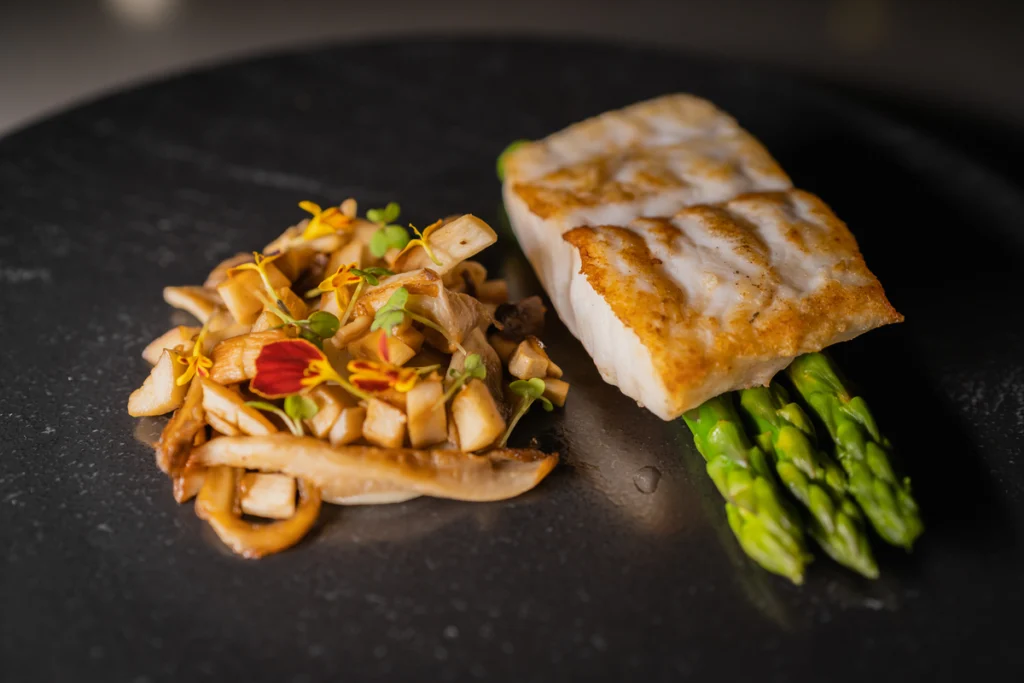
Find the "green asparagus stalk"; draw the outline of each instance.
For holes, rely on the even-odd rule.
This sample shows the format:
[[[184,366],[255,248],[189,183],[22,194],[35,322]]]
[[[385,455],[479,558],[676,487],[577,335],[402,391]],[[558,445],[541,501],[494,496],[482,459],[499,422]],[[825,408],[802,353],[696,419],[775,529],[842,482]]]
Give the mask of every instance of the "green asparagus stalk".
[[[758,387],[739,391],[741,408],[756,426],[759,433],[757,440],[764,451],[773,454],[776,474],[793,495],[810,513],[808,533],[834,560],[870,578],[878,578],[878,569],[865,532],[863,516],[858,506],[846,492],[846,478],[841,468],[833,459],[817,449],[813,424],[800,406],[790,401],[787,392],[781,384],[773,382],[770,387]]]
[[[812,559],[806,548],[799,516],[793,511],[774,481],[764,452],[747,439],[731,395],[724,395],[710,400],[683,416],[693,434],[697,449],[705,459],[707,472],[726,501],[726,509],[729,525],[744,551],[767,570],[785,576],[798,585],[802,583],[805,564]]]
[[[924,530],[917,505],[911,494],[909,478],[898,480],[888,457],[892,447],[886,437],[882,436],[864,399],[850,394],[830,359],[822,353],[811,353],[797,358],[787,370],[787,375],[803,399],[824,423],[835,445],[837,457],[848,475],[849,489],[880,536],[890,543],[910,550],[914,541]]]

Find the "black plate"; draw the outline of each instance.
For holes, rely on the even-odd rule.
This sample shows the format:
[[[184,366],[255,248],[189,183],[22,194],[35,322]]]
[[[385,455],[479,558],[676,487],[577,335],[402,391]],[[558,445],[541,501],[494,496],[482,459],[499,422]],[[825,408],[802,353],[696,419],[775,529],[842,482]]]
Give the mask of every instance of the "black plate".
[[[1024,257],[1024,194],[981,163],[870,109],[781,77],[668,54],[589,44],[384,43],[290,54],[195,73],[98,101],[0,141],[1,400],[2,665],[9,680],[213,680],[300,681],[358,679],[560,681],[583,677],[638,681],[651,679],[836,681],[956,679],[1024,671],[1016,650],[1024,566],[1016,538],[1024,519],[1020,450],[1024,420],[1021,291],[1014,268]],[[396,199],[418,224],[459,210],[499,222],[499,189],[492,170],[497,152],[513,137],[536,137],[603,110],[678,89],[714,99],[765,142],[799,185],[821,194],[847,221],[907,322],[844,345],[836,352],[901,450],[926,516],[927,531],[913,555],[879,548],[882,579],[865,581],[819,557],[802,589],[762,572],[741,554],[726,528],[721,504],[682,425],[663,423],[602,383],[582,348],[554,322],[548,338],[574,387],[564,414],[530,416],[522,430],[563,451],[565,463],[538,489],[517,500],[481,506],[423,499],[397,506],[329,511],[316,535],[293,551],[255,563],[226,554],[188,506],[177,506],[124,408],[127,395],[146,375],[140,348],[177,318],[159,300],[162,285],[200,282],[212,264],[232,252],[261,246],[299,216],[297,200],[336,201],[353,194],[365,208]],[[512,243],[489,257],[522,288],[537,287]],[[657,491],[645,495],[633,482],[644,466],[661,470]]]

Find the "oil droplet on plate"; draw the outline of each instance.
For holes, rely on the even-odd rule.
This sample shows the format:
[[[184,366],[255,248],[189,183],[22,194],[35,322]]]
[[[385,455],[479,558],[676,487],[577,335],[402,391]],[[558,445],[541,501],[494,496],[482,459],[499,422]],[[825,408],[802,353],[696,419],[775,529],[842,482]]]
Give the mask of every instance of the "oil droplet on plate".
[[[634,484],[638,491],[645,494],[655,493],[662,475],[658,469],[652,466],[645,466],[637,471],[634,475],[633,480]]]

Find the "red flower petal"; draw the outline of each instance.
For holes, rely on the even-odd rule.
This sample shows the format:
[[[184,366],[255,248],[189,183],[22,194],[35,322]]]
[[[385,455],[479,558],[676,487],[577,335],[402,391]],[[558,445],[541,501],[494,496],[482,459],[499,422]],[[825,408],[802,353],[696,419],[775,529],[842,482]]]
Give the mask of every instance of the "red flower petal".
[[[364,360],[351,360],[347,366],[349,371],[353,373],[379,373],[382,369],[380,364],[374,361]]]
[[[263,347],[255,363],[256,372],[250,384],[252,391],[267,398],[277,398],[301,392],[305,387],[302,381],[308,377],[306,372],[312,362],[326,359],[322,352],[306,340],[296,339],[270,343]]]
[[[378,340],[378,353],[381,359],[386,363],[390,363],[390,351],[387,339],[387,334],[381,329]]]
[[[372,393],[385,391],[391,387],[391,383],[387,380],[382,378],[365,376],[359,376],[353,375],[348,379],[355,387],[363,391]]]

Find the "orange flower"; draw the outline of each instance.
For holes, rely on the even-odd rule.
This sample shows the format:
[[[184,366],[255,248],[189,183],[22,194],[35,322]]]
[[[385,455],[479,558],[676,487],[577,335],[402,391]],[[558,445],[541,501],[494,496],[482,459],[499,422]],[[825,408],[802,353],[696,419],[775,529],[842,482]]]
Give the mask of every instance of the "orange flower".
[[[349,264],[340,266],[335,273],[321,282],[317,288],[322,292],[326,292],[333,291],[339,310],[344,310],[348,303],[350,296],[348,289],[349,286],[358,284],[363,280],[360,276],[350,272],[358,266],[355,262]]]
[[[282,256],[283,252],[269,256],[265,256],[257,252],[253,252],[254,262],[240,265],[228,270],[227,275],[231,277],[240,272],[249,270],[256,271],[259,275],[263,283],[264,287],[272,302],[276,300],[278,296],[270,280],[269,275],[266,270],[266,266]]]
[[[349,379],[356,388],[366,392],[377,393],[392,388],[401,393],[407,392],[415,386],[419,379],[420,375],[414,368],[404,368],[387,363],[368,360],[353,360],[348,363],[347,367],[351,374]]]
[[[187,366],[185,371],[180,375],[176,381],[177,386],[183,386],[189,383],[197,374],[205,378],[209,376],[209,371],[213,363],[211,359],[203,354],[202,351],[207,330],[205,325],[198,335],[195,341],[190,355],[186,357],[178,354],[174,354],[176,361],[179,363]]]
[[[332,206],[325,209],[310,201],[303,201],[299,203],[299,207],[312,214],[301,236],[302,240],[311,240],[335,233],[350,226],[353,221],[354,217],[344,212],[341,208]]]
[[[386,335],[379,334],[378,351],[381,361],[363,360],[353,360],[348,363],[347,368],[351,374],[349,379],[354,386],[363,391],[376,393],[392,388],[401,393],[409,392],[419,380],[420,374],[415,368],[405,368],[393,365],[390,361],[389,349]]]
[[[443,225],[444,220],[439,220],[424,229],[422,233],[414,226],[410,224],[410,227],[418,237],[408,242],[408,243],[399,255],[400,256],[416,246],[421,246],[432,262],[439,266],[444,265],[435,255],[429,241],[431,234]]]

